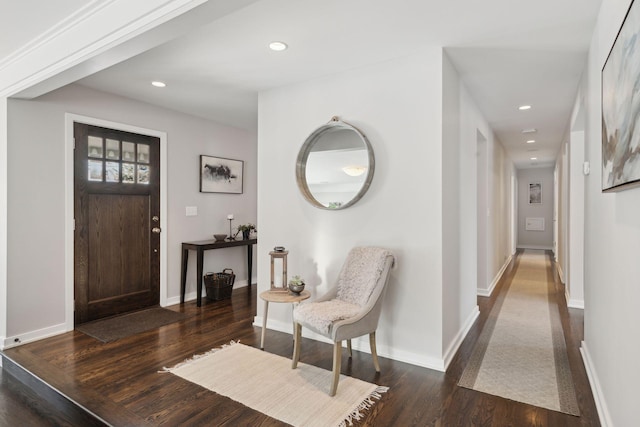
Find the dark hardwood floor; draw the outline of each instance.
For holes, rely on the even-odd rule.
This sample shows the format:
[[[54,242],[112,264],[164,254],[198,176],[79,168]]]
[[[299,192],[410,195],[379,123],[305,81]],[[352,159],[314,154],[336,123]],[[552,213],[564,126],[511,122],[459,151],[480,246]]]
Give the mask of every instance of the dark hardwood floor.
[[[157,372],[165,366],[171,366],[193,355],[235,340],[258,348],[260,343],[260,328],[251,326],[256,309],[256,288],[249,293],[246,287],[234,290],[231,300],[214,302],[206,301],[199,309],[193,301],[168,308],[189,314],[187,319],[155,330],[105,344],[76,331],[6,350],[0,390],[0,425],[17,425],[16,419],[23,425],[101,425],[100,420],[84,420],[76,414],[58,414],[14,377],[25,377],[12,363],[17,363],[107,423],[115,426],[178,425],[236,426],[240,425],[279,426],[283,423],[170,374]],[[382,373],[376,374],[369,354],[355,352],[352,361],[343,353],[342,373],[391,388],[357,425],[365,426],[599,426],[598,418],[579,350],[583,334],[582,310],[566,309],[563,287],[554,273],[560,309],[581,416],[576,417],[512,401],[459,387],[457,383],[497,295],[514,274],[516,262],[512,262],[491,298],[478,298],[481,314],[445,374],[384,358],[380,359]],[[332,370],[332,345],[303,339],[301,361]],[[264,350],[291,358],[292,339],[290,334],[268,331]],[[64,413],[70,410],[58,402],[57,408]]]

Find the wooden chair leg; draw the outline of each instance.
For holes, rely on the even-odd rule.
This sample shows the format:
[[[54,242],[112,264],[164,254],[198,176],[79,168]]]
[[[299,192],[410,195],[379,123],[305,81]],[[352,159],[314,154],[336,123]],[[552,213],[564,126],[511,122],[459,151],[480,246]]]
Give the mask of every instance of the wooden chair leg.
[[[342,342],[340,340],[334,344],[333,363],[333,377],[331,387],[329,394],[331,396],[335,396],[339,380],[341,365]]]
[[[380,372],[380,367],[377,354],[375,336],[375,331],[369,334],[370,341],[370,347],[374,365],[376,372]]]
[[[348,339],[347,342],[347,346],[348,354],[351,359],[352,356],[352,346],[351,339]]]
[[[294,351],[292,359],[292,369],[296,369],[299,360],[300,350],[301,334],[301,330],[302,326],[298,323],[294,323]]]

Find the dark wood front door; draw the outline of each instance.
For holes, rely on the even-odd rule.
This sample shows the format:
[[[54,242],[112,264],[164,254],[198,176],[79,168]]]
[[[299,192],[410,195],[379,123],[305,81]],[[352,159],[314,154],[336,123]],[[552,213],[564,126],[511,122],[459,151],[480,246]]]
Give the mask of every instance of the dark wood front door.
[[[159,304],[160,237],[160,154],[158,138],[103,128],[79,123],[74,123],[75,151],[74,157],[75,223],[75,324],[80,323]]]

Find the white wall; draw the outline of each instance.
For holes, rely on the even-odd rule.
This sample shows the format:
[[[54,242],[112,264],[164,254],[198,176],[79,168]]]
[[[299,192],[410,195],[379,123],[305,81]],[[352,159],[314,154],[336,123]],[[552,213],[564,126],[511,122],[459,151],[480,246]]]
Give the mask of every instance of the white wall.
[[[585,157],[590,162],[592,170],[585,180],[585,277],[584,281],[585,325],[585,335],[582,349],[603,425],[628,426],[637,424],[637,386],[640,382],[640,371],[637,367],[637,362],[640,358],[640,342],[637,338],[637,326],[640,322],[640,309],[638,311],[640,266],[638,259],[640,247],[640,189],[636,188],[613,193],[602,193],[601,170],[601,71],[630,3],[628,0],[604,0],[590,48],[586,84],[581,90],[585,95],[586,114]]]
[[[569,271],[568,248],[569,243],[568,239],[569,231],[569,226],[568,222],[569,218],[569,176],[568,163],[569,150],[568,143],[563,142],[556,161],[555,172],[555,177],[558,181],[555,187],[559,193],[557,196],[557,212],[558,232],[556,237],[557,241],[557,252],[555,256],[557,263],[556,265],[561,281],[566,284]]]
[[[377,334],[379,354],[419,365],[442,369],[442,267],[442,198],[442,51],[436,47],[411,57],[351,71],[323,79],[261,93],[259,99],[258,181],[260,188],[258,196],[258,220],[262,227],[258,247],[258,281],[260,290],[267,289],[269,281],[269,251],[277,244],[289,249],[289,275],[300,274],[306,279],[313,296],[323,294],[333,283],[349,249],[357,245],[378,245],[388,247],[397,255],[397,268],[393,271]],[[296,186],[294,168],[298,151],[310,132],[329,121],[334,114],[360,128],[371,142],[376,157],[376,169],[372,184],[365,197],[352,207],[342,211],[318,210],[305,201]],[[271,304],[267,327],[291,332],[290,306]],[[361,340],[353,344],[368,352],[368,342]],[[259,305],[256,323],[261,324],[262,309]]]
[[[488,232],[489,248],[488,266],[489,278],[493,281],[489,283],[491,292],[495,287],[497,281],[508,264],[511,258],[512,252],[510,243],[512,238],[509,224],[511,223],[512,207],[511,180],[516,174],[516,170],[500,141],[493,136],[489,139],[490,161],[489,192],[489,227]]]
[[[269,287],[269,252],[276,244],[289,248],[289,275],[300,274],[305,278],[314,296],[323,294],[333,284],[348,250],[355,245],[379,245],[388,247],[396,253],[398,265],[393,273],[378,332],[379,350],[384,356],[435,369],[444,369],[478,314],[475,279],[465,280],[476,264],[476,229],[475,206],[476,134],[479,130],[490,137],[490,184],[489,207],[498,217],[490,221],[490,232],[497,235],[490,240],[487,266],[492,278],[499,275],[502,264],[509,256],[510,233],[504,223],[510,212],[509,184],[514,168],[461,82],[455,69],[440,48],[434,48],[413,56],[351,71],[326,78],[260,93],[258,160],[261,166],[259,170],[258,218],[262,227],[258,249],[258,282],[261,290]],[[371,189],[359,203],[343,211],[317,210],[303,199],[296,185],[294,171],[297,153],[307,136],[335,114],[358,127],[369,137],[376,156],[376,171]],[[268,328],[291,332],[290,307],[275,305],[269,311]],[[369,351],[366,339],[354,343],[357,348]],[[261,324],[263,312],[259,306],[256,323]],[[305,330],[308,336],[318,338]]]
[[[518,206],[518,248],[545,249],[553,250],[553,224],[554,182],[554,168],[534,168],[518,170],[519,195]],[[529,183],[541,183],[542,187],[542,204],[529,204]],[[538,218],[544,218],[544,231],[530,231],[525,229],[525,222],[527,217]]]
[[[573,117],[569,143],[569,157],[568,161],[570,178],[569,183],[569,219],[568,223],[569,231],[569,237],[568,258],[569,266],[566,284],[566,298],[568,306],[574,308],[584,308],[584,235],[585,213],[585,177],[583,173],[583,166],[585,159],[585,151],[584,108],[582,102],[582,96],[579,96],[575,109],[576,113]]]
[[[490,295],[510,258],[511,231],[508,226],[511,209],[510,182],[514,169],[503,148],[462,82],[457,72],[445,53],[443,61],[443,271],[443,342],[445,357],[450,356],[478,314],[477,294]],[[480,219],[477,214],[478,198],[476,183],[480,157],[477,135],[482,135],[484,170],[486,174],[486,198]],[[486,237],[484,254],[477,249],[479,220],[484,220]],[[478,281],[478,271],[487,276],[481,287]],[[478,269],[478,262],[484,262],[484,268]]]
[[[453,341],[466,319],[476,306],[475,301],[470,305],[464,304],[460,264],[460,248],[461,244],[460,229],[460,145],[461,86],[457,72],[446,55],[443,55],[442,67],[443,93],[442,101],[443,115],[442,156],[442,183],[443,187],[442,198],[442,255],[443,259],[442,272],[443,283],[442,290],[443,321],[442,342],[443,348]]]
[[[7,214],[8,210],[7,199],[7,176],[8,154],[7,148],[8,128],[7,116],[8,112],[8,100],[4,97],[0,97],[0,339],[6,336],[6,331],[7,325],[6,321],[7,307],[7,248]]]
[[[476,294],[489,297],[511,258],[511,242],[514,237],[509,227],[512,210],[511,179],[515,176],[516,171],[500,142],[495,137],[493,131],[463,84],[459,80],[460,112],[459,124],[460,128],[459,171],[460,176],[458,193],[459,203],[459,249],[460,253],[458,265],[460,281],[465,290],[460,293],[461,305],[468,308],[476,303]],[[484,209],[489,211],[485,214],[487,239],[486,253],[479,258],[477,249],[478,221],[477,208],[478,204],[477,185],[478,159],[485,156],[478,152],[478,134],[485,138],[486,156],[487,182],[487,198]],[[482,286],[477,282],[478,259],[484,259],[486,265],[482,271],[487,275]],[[445,182],[445,188],[451,189]]]
[[[44,329],[64,322],[64,267],[65,263],[64,234],[65,158],[65,112],[167,132],[168,136],[168,209],[167,228],[162,232],[168,234],[167,296],[170,302],[179,302],[181,242],[211,238],[214,233],[228,233],[227,213],[234,213],[237,224],[256,221],[256,160],[256,137],[253,133],[100,92],[77,85],[71,85],[32,101],[10,100],[8,105],[9,131],[8,155],[11,160],[8,169],[8,301],[7,336],[14,336]],[[243,195],[199,193],[199,154],[204,154],[245,160],[244,191]],[[206,253],[205,270],[219,271],[226,267],[234,268],[239,286],[246,282],[246,248],[230,248]],[[188,274],[187,297],[195,297],[195,254],[191,254]],[[185,217],[185,206],[197,206],[197,217]]]

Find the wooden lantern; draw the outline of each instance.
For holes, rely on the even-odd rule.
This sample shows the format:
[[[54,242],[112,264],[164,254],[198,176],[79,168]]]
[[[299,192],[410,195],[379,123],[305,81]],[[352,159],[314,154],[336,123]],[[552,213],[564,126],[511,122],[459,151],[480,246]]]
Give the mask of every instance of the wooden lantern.
[[[288,292],[287,271],[287,259],[288,251],[284,250],[285,251],[272,251],[269,253],[271,258],[271,267],[270,290],[275,291]],[[275,281],[275,269],[274,271],[275,263],[275,259],[282,259],[282,286],[276,286]]]

